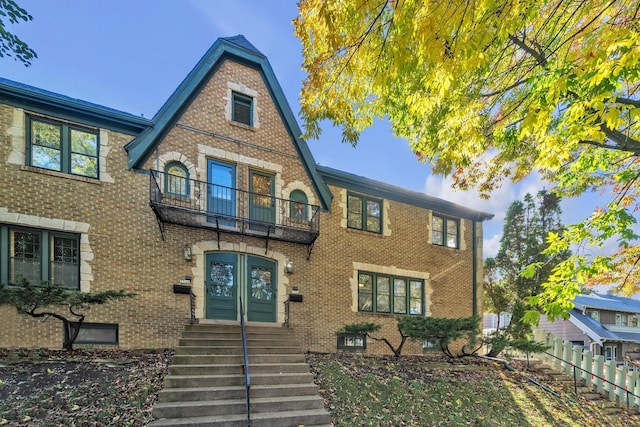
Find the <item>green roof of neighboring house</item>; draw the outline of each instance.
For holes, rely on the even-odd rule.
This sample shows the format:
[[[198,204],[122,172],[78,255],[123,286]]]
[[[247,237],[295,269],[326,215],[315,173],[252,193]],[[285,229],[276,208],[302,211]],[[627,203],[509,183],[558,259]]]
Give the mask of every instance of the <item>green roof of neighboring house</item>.
[[[400,202],[432,210],[447,215],[473,220],[482,221],[492,219],[494,215],[452,203],[448,201],[422,193],[409,190],[378,181],[331,168],[317,165],[317,169],[320,174],[326,183],[338,186],[350,190]]]
[[[313,183],[320,198],[323,209],[329,209],[331,202],[331,195],[328,188],[318,174],[313,157],[307,145],[300,137],[302,133],[280,85],[266,57],[242,36],[238,36],[218,39],[205,54],[152,119],[155,126],[149,128],[124,147],[129,155],[128,168],[138,168],[146,161],[163,137],[168,132],[198,93],[221,64],[225,58],[229,58],[254,68],[260,72],[269,91]]]
[[[0,78],[0,103],[4,103],[31,111],[54,116],[60,118],[93,126],[101,127],[128,134],[136,135],[153,125],[151,120],[82,100],[76,99],[7,79]]]

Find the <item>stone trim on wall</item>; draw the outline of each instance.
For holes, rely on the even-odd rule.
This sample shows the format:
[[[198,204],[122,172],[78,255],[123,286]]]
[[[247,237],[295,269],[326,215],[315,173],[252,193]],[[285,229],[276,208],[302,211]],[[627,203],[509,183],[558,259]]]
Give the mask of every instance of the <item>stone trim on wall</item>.
[[[11,140],[11,148],[6,163],[20,166],[31,172],[39,172],[54,176],[66,178],[72,178],[87,182],[99,182],[115,183],[114,179],[108,171],[107,164],[108,156],[112,148],[109,143],[109,139],[110,132],[105,129],[98,129],[99,137],[98,180],[91,178],[79,176],[57,171],[53,171],[29,166],[26,165],[26,114],[25,110],[18,108],[13,108],[13,122],[11,127],[6,131]],[[51,116],[47,116],[39,114],[33,114],[34,116],[46,118],[62,123],[75,124],[76,123]]]
[[[205,309],[204,305],[205,297],[205,262],[207,253],[216,252],[232,252],[257,256],[270,259],[275,261],[277,265],[277,297],[276,310],[277,310],[276,323],[284,324],[285,318],[284,303],[288,297],[289,279],[284,269],[287,261],[289,257],[280,252],[269,250],[265,253],[264,247],[257,247],[248,245],[245,243],[235,243],[220,241],[219,246],[217,241],[200,241],[192,244],[192,254],[194,265],[192,268],[192,291],[195,296],[195,316],[199,319],[205,319]]]
[[[312,205],[318,206],[318,203],[314,193],[307,185],[302,182],[298,181],[293,181],[288,184],[282,190],[282,198],[289,200],[290,199],[290,195],[293,191],[298,190],[304,192],[307,197],[307,204]],[[288,213],[289,206],[283,207],[284,215],[287,216],[289,215],[289,211]],[[307,215],[313,215],[313,212],[309,211]],[[310,220],[312,218],[306,218],[306,220]]]
[[[433,293],[433,289],[430,278],[430,273],[418,271],[402,269],[394,266],[384,266],[357,262],[353,262],[353,275],[349,278],[352,297],[352,302],[351,311],[358,313],[358,275],[359,271],[365,271],[380,274],[409,278],[422,279],[424,283],[425,310],[424,315],[426,317],[431,316],[431,297]],[[376,313],[372,313],[374,316]]]
[[[440,247],[452,250],[458,250],[463,251],[467,249],[465,238],[466,228],[465,224],[467,220],[458,217],[454,217],[449,215],[441,214],[435,212],[435,215],[447,218],[457,219],[459,224],[459,230],[458,243],[459,247],[455,249],[453,248],[449,248],[446,246],[434,245],[432,238],[432,227],[434,211],[429,210],[428,215],[428,223],[426,227],[428,231],[428,243],[433,246]]]
[[[250,128],[260,128],[260,123],[259,119],[260,115],[260,110],[258,106],[258,94],[257,90],[252,89],[245,85],[233,82],[227,82],[227,90],[225,98],[224,96],[225,112],[225,118],[230,121],[232,121],[233,97],[231,92],[237,92],[243,94],[252,98],[252,115],[253,113],[252,121],[253,125]]]
[[[391,236],[392,234],[391,224],[389,212],[389,201],[380,197],[372,196],[379,199],[382,201],[382,217],[383,215],[382,234],[374,233],[370,233],[374,235]],[[342,216],[340,224],[342,228],[349,229],[347,224],[348,208],[347,199],[348,189],[340,189],[338,197],[338,206],[342,212]],[[353,192],[356,194],[360,194],[361,193]],[[371,232],[366,231],[367,233]]]
[[[80,234],[80,292],[90,292],[91,283],[94,279],[90,263],[95,258],[89,240],[89,234],[90,224],[86,223],[69,220],[50,218],[15,213],[9,212],[8,208],[4,207],[0,207],[0,223],[9,224],[46,230],[54,230]]]

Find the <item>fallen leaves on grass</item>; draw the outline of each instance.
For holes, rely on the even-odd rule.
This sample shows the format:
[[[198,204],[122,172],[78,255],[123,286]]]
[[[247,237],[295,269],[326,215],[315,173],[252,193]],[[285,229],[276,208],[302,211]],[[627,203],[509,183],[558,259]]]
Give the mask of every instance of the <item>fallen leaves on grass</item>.
[[[168,350],[155,352],[112,350],[78,350],[71,352],[52,350],[0,350],[0,425],[25,426],[50,426],[54,425],[75,426],[144,426],[152,419],[151,410],[156,398],[173,352]]]
[[[308,360],[335,426],[507,426],[524,425],[547,426],[599,426],[605,424],[615,426],[639,425],[638,418],[624,414],[616,418],[608,417],[596,406],[567,393],[558,398],[534,385],[523,376],[505,369],[500,365],[477,358],[450,359],[437,356],[404,356],[400,358],[343,354],[308,354]]]

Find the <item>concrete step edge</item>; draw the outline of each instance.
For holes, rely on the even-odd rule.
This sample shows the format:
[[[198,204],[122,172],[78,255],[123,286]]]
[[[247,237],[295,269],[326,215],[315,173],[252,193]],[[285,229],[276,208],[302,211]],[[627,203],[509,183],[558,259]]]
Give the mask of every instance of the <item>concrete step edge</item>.
[[[221,399],[217,400],[188,401],[166,402],[159,402],[154,405],[154,408],[166,408],[189,407],[216,406],[235,405],[233,404],[243,405],[246,403],[246,399]],[[282,397],[255,397],[250,399],[251,404],[262,404],[277,403],[282,401]],[[323,399],[318,395],[310,395],[306,396],[287,396],[287,402],[301,402],[321,400]]]

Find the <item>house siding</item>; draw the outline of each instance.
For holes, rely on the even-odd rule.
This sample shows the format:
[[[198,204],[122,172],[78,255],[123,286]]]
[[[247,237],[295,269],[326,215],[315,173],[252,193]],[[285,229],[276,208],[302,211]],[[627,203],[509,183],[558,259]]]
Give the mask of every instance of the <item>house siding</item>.
[[[433,245],[430,236],[432,210],[378,196],[374,188],[369,195],[383,199],[383,232],[379,234],[346,228],[345,204],[347,188],[329,185],[333,199],[329,210],[320,212],[320,234],[313,247],[248,235],[240,235],[166,223],[162,234],[149,203],[149,169],[161,169],[170,161],[182,161],[193,179],[207,181],[207,159],[227,161],[236,165],[236,188],[249,190],[249,171],[265,171],[275,176],[275,196],[287,199],[293,189],[302,189],[312,204],[321,204],[317,186],[303,160],[288,127],[259,69],[225,58],[178,116],[140,168],[131,171],[125,146],[136,136],[100,128],[101,141],[106,141],[101,180],[78,178],[24,166],[24,157],[15,154],[16,128],[24,134],[24,109],[0,104],[0,213],[43,218],[38,227],[53,230],[57,220],[85,224],[80,232],[86,249],[83,292],[123,288],[137,296],[87,310],[86,322],[119,324],[120,348],[159,348],[175,346],[185,323],[189,320],[189,296],[173,294],[172,287],[188,275],[196,298],[196,318],[205,321],[205,260],[208,253],[230,252],[260,256],[277,262],[277,324],[289,322],[305,351],[336,351],[336,331],[349,323],[374,322],[383,325],[380,335],[399,345],[396,316],[357,312],[357,272],[362,269],[423,280],[425,284],[425,315],[454,318],[482,312],[482,222],[460,218],[459,250]],[[0,331],[0,347],[61,347],[63,333],[58,321],[34,319],[18,315],[13,307],[0,306],[0,316],[7,326]],[[230,122],[229,117],[230,91],[243,90],[255,98],[253,127]],[[367,352],[388,353],[386,345],[369,340]],[[304,301],[288,303],[288,320],[286,299],[296,285]],[[421,343],[406,343],[404,353],[422,353]],[[183,260],[184,245],[192,247],[192,261]],[[285,273],[284,264],[291,259],[296,267],[293,274]]]

